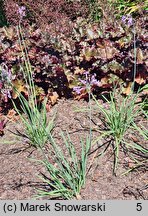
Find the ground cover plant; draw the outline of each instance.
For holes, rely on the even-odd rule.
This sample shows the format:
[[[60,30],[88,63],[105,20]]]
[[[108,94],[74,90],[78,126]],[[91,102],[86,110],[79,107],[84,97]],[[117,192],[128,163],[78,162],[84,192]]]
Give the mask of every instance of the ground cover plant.
[[[147,25],[146,17],[147,1],[103,1],[89,0],[85,1],[61,0],[43,2],[38,0],[36,4],[32,1],[7,0],[2,2],[0,22],[0,45],[0,137],[5,136],[5,129],[10,120],[18,118],[23,126],[23,132],[17,130],[25,147],[24,137],[39,153],[41,158],[32,159],[44,167],[44,172],[40,172],[39,179],[44,183],[38,187],[36,198],[74,199],[82,199],[82,193],[85,189],[91,171],[99,170],[99,158],[111,153],[113,165],[109,172],[117,175],[123,165],[127,168],[121,174],[128,175],[132,171],[147,172],[148,155],[147,140],[147,100],[148,84],[146,35]],[[56,118],[61,114],[57,112],[52,118],[48,116],[63,98],[67,101],[83,101],[88,104],[84,107],[77,108],[78,112],[85,115],[87,124],[78,118],[81,130],[76,128],[76,132],[83,131],[84,139],[78,134],[79,138],[75,144],[70,131],[60,132]],[[123,154],[128,160],[128,168],[122,163]],[[61,129],[66,122],[62,120]],[[133,137],[134,132],[138,138]],[[55,134],[57,130],[57,139]]]

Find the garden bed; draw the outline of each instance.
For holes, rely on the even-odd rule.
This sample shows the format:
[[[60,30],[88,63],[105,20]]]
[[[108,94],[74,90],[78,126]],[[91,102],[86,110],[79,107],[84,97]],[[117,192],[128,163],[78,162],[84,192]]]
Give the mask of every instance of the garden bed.
[[[36,176],[42,173],[47,174],[43,166],[34,162],[30,161],[30,158],[41,159],[41,156],[38,150],[32,147],[28,148],[26,140],[13,134],[9,130],[16,132],[15,128],[23,132],[23,128],[19,121],[9,122],[6,127],[4,136],[0,139],[0,161],[1,165],[0,178],[0,199],[32,199],[35,194],[36,196],[36,189],[44,186],[43,182]],[[119,199],[123,200],[130,199],[148,199],[148,190],[146,187],[148,178],[148,174],[146,166],[142,169],[140,168],[126,175],[121,175],[132,166],[133,161],[121,151],[119,165],[116,176],[113,173],[113,162],[114,160],[111,147],[104,155],[95,159],[92,164],[92,167],[89,172],[86,179],[86,184],[81,193],[82,199],[89,199],[93,200],[98,199]],[[68,130],[76,148],[78,154],[80,147],[80,137],[86,137],[89,123],[88,116],[84,113],[78,113],[74,112],[74,108],[79,107],[83,108],[87,106],[87,102],[81,101],[80,102],[73,100],[60,100],[57,105],[54,106],[49,114],[50,116],[57,108],[58,112],[56,122],[56,127],[54,131],[54,136],[60,146],[63,145],[59,136],[60,129],[64,131]],[[88,157],[88,166],[91,164],[94,153]],[[94,121],[100,123],[96,113],[94,113]],[[97,136],[99,132],[93,131],[93,137]],[[137,139],[137,134],[132,135],[133,139]],[[49,142],[45,148],[50,149],[50,144]],[[106,140],[101,140],[102,144]]]

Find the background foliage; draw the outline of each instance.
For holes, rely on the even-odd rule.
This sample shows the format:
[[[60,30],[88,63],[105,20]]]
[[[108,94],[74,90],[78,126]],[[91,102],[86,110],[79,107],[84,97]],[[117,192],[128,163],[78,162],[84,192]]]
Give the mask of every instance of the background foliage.
[[[46,94],[49,104],[54,104],[59,97],[74,97],[79,99],[87,96],[85,94],[77,95],[73,90],[74,87],[80,84],[79,79],[84,77],[84,71],[88,71],[92,74],[96,73],[96,77],[100,82],[100,86],[94,89],[94,93],[98,95],[102,92],[110,90],[116,84],[123,85],[123,89],[122,93],[128,95],[131,88],[131,83],[134,79],[136,83],[135,89],[147,83],[146,35],[146,29],[147,27],[145,15],[141,16],[145,12],[147,1],[107,1],[97,1],[93,0],[83,1],[70,1],[66,0],[46,1],[44,2],[39,0],[35,3],[31,0],[27,1],[23,0],[19,1],[11,0],[5,0],[4,5],[3,12],[5,12],[9,25],[9,27],[0,28],[0,73],[1,79],[0,83],[1,87],[0,93],[1,103],[1,109],[7,107],[6,103],[10,102],[9,98],[17,99],[16,95],[11,88],[10,82],[12,82],[19,92],[23,93],[27,97],[27,92],[22,71],[24,62],[17,35],[17,26],[20,21],[20,17],[18,13],[18,5],[27,7],[25,16],[21,22],[24,34],[24,40],[26,44],[30,62],[32,66],[33,76],[36,88],[37,99],[41,102]],[[134,5],[140,6],[140,10],[134,10],[132,26],[122,22],[120,16]],[[134,77],[134,69],[135,61],[134,44],[136,47],[136,77]]]

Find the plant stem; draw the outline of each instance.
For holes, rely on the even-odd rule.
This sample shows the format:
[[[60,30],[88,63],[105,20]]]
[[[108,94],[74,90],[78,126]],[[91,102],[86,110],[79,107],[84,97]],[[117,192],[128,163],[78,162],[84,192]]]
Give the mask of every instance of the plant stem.
[[[136,32],[135,27],[133,24],[133,28],[134,40],[134,74],[132,87],[132,91],[134,91],[135,82],[136,72],[136,63],[137,55],[136,42]]]
[[[92,110],[91,97],[91,90],[89,87],[89,93],[88,91],[89,99],[89,143],[90,145],[88,153],[89,153],[90,149],[91,149],[92,135],[92,127],[91,123],[92,119]]]

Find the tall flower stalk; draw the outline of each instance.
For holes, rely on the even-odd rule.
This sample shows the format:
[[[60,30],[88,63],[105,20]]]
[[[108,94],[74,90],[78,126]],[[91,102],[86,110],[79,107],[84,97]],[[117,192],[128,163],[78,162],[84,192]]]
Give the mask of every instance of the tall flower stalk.
[[[134,25],[133,24],[133,28],[134,42],[134,76],[133,81],[132,90],[134,90],[135,83],[136,71],[137,73],[136,68],[137,54],[136,43],[136,30]]]
[[[89,135],[90,147],[91,149],[92,137],[92,123],[91,125],[92,119],[92,110],[91,95],[92,91],[95,86],[99,86],[100,84],[100,83],[96,78],[96,74],[92,75],[87,71],[83,74],[85,75],[85,79],[79,79],[79,80],[81,84],[81,86],[77,86],[72,89],[78,94],[80,94],[83,92],[81,91],[86,91],[88,93],[89,105],[88,104],[89,108]]]
[[[12,86],[14,90],[18,95],[18,97],[20,104],[21,109],[25,115],[25,117],[17,107],[16,103],[12,100],[15,109],[19,115],[21,119],[24,126],[25,132],[26,133],[21,135],[25,136],[28,139],[31,145],[42,150],[43,147],[48,140],[49,136],[48,134],[51,133],[52,130],[54,126],[54,122],[55,116],[49,122],[47,119],[47,114],[46,107],[47,99],[44,100],[40,109],[39,109],[37,101],[35,84],[34,83],[33,77],[33,73],[32,69],[28,55],[27,48],[24,39],[23,32],[21,26],[21,19],[18,26],[18,36],[20,45],[22,52],[23,62],[24,60],[23,74],[26,84],[28,92],[28,100],[19,92],[15,86]],[[24,16],[24,8],[22,12]]]
[[[134,56],[134,67],[133,78],[133,82],[131,88],[132,91],[134,91],[135,82],[136,72],[137,72],[136,69],[137,53],[136,44],[136,33],[135,24],[133,19],[131,15],[129,14],[122,16],[122,19],[121,19],[123,23],[124,24],[128,26],[128,28],[132,27],[133,29],[133,40]]]

